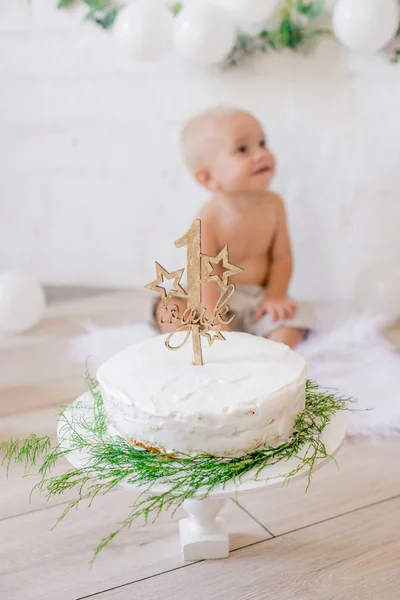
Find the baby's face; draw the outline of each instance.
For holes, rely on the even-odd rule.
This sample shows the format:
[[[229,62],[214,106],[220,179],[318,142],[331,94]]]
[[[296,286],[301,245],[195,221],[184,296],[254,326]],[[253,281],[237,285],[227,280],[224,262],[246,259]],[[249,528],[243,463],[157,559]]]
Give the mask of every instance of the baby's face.
[[[275,160],[268,148],[264,133],[259,122],[247,113],[239,113],[221,119],[220,127],[216,141],[215,152],[210,172],[219,189],[230,193],[245,192],[256,192],[265,190],[269,185],[275,172]]]

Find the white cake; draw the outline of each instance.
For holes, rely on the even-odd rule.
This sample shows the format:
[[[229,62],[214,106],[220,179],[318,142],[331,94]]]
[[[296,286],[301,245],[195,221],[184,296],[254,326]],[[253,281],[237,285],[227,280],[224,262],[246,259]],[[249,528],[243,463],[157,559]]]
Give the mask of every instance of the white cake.
[[[164,344],[166,336],[159,336],[127,348],[101,365],[97,374],[108,419],[117,432],[132,444],[163,452],[177,452],[195,454],[206,452],[218,456],[240,456],[264,445],[277,445],[291,435],[297,414],[304,409],[305,401],[305,360],[284,345],[243,333],[225,333],[226,342],[216,341],[210,349],[203,341],[204,366],[194,366],[192,346],[190,342],[178,351],[167,350]],[[182,334],[176,333],[176,341]]]

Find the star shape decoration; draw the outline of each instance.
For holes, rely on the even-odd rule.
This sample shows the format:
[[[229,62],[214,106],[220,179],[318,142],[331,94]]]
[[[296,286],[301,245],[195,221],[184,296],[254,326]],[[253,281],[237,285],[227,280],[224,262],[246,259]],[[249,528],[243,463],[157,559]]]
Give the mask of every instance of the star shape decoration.
[[[157,262],[156,263],[156,267],[157,279],[145,286],[148,290],[160,293],[163,304],[166,307],[172,297],[176,297],[187,298],[187,293],[184,288],[180,285],[180,281],[184,272],[184,268],[175,271],[170,273]],[[173,280],[173,288],[167,292],[163,284],[165,280]]]
[[[205,269],[205,274],[202,280],[204,282],[216,281],[221,287],[226,288],[228,285],[228,281],[229,277],[243,271],[243,269],[234,265],[229,263],[228,252],[228,248],[226,245],[217,256],[213,257],[203,254],[201,255]],[[218,274],[211,274],[215,266],[221,262],[225,270],[221,278]]]
[[[213,343],[217,340],[220,340],[225,341],[225,337],[223,335],[220,330],[222,325],[223,324],[219,324],[212,326],[212,328],[208,330],[204,330],[200,332],[200,336],[201,335],[207,338],[209,346],[211,347]]]

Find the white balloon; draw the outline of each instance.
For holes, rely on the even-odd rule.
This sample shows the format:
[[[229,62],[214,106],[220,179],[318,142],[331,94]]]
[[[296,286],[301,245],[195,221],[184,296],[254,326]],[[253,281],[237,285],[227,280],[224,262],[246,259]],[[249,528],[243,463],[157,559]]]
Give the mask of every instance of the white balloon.
[[[0,330],[12,332],[21,332],[29,329],[38,323],[44,314],[46,303],[45,294],[39,282],[33,276],[17,272],[11,271],[0,274]]]
[[[162,0],[136,0],[121,10],[114,23],[113,32],[116,40],[132,58],[141,61],[152,61],[156,60],[168,52],[172,45],[173,16],[171,11],[164,5]]]
[[[338,0],[333,13],[333,29],[336,36],[341,42],[351,50],[369,52],[373,52],[383,49],[394,37],[398,29],[400,16],[398,0]]]
[[[254,23],[259,23],[266,20],[272,15],[280,0],[213,0],[214,3],[228,12],[234,20],[235,22]]]
[[[193,0],[184,6],[176,18],[174,24],[174,42],[177,49],[184,57],[194,62],[206,65],[214,64],[223,60],[229,53],[233,47],[236,39],[236,28],[228,14],[216,7],[211,5],[204,0]]]

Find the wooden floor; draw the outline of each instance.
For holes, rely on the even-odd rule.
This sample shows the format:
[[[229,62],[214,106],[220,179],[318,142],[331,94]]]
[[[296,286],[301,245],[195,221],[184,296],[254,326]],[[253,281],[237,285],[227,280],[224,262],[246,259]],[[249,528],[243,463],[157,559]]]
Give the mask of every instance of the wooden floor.
[[[230,499],[223,510],[231,535],[231,554],[227,560],[186,563],[181,560],[177,524],[181,515],[163,516],[156,524],[145,527],[138,525],[120,536],[100,555],[91,570],[88,563],[99,540],[126,514],[130,499],[128,493],[116,491],[73,513],[52,531],[53,526],[69,497],[62,497],[47,504],[42,496],[34,495],[29,504],[29,492],[35,482],[35,477],[23,477],[22,468],[12,468],[8,482],[2,471],[0,479],[0,600],[75,600],[94,597],[98,600],[201,600],[205,599],[236,600],[400,600],[400,440],[389,440],[377,445],[362,442],[347,443],[338,456],[339,470],[332,464],[316,473],[310,490],[305,494],[303,481],[241,497],[239,505]],[[31,433],[54,434],[57,406],[70,402],[85,389],[82,366],[73,364],[68,360],[68,338],[83,331],[80,323],[89,319],[102,325],[143,318],[143,297],[126,293],[54,301],[43,324],[24,336],[4,336],[0,338],[0,439]]]

